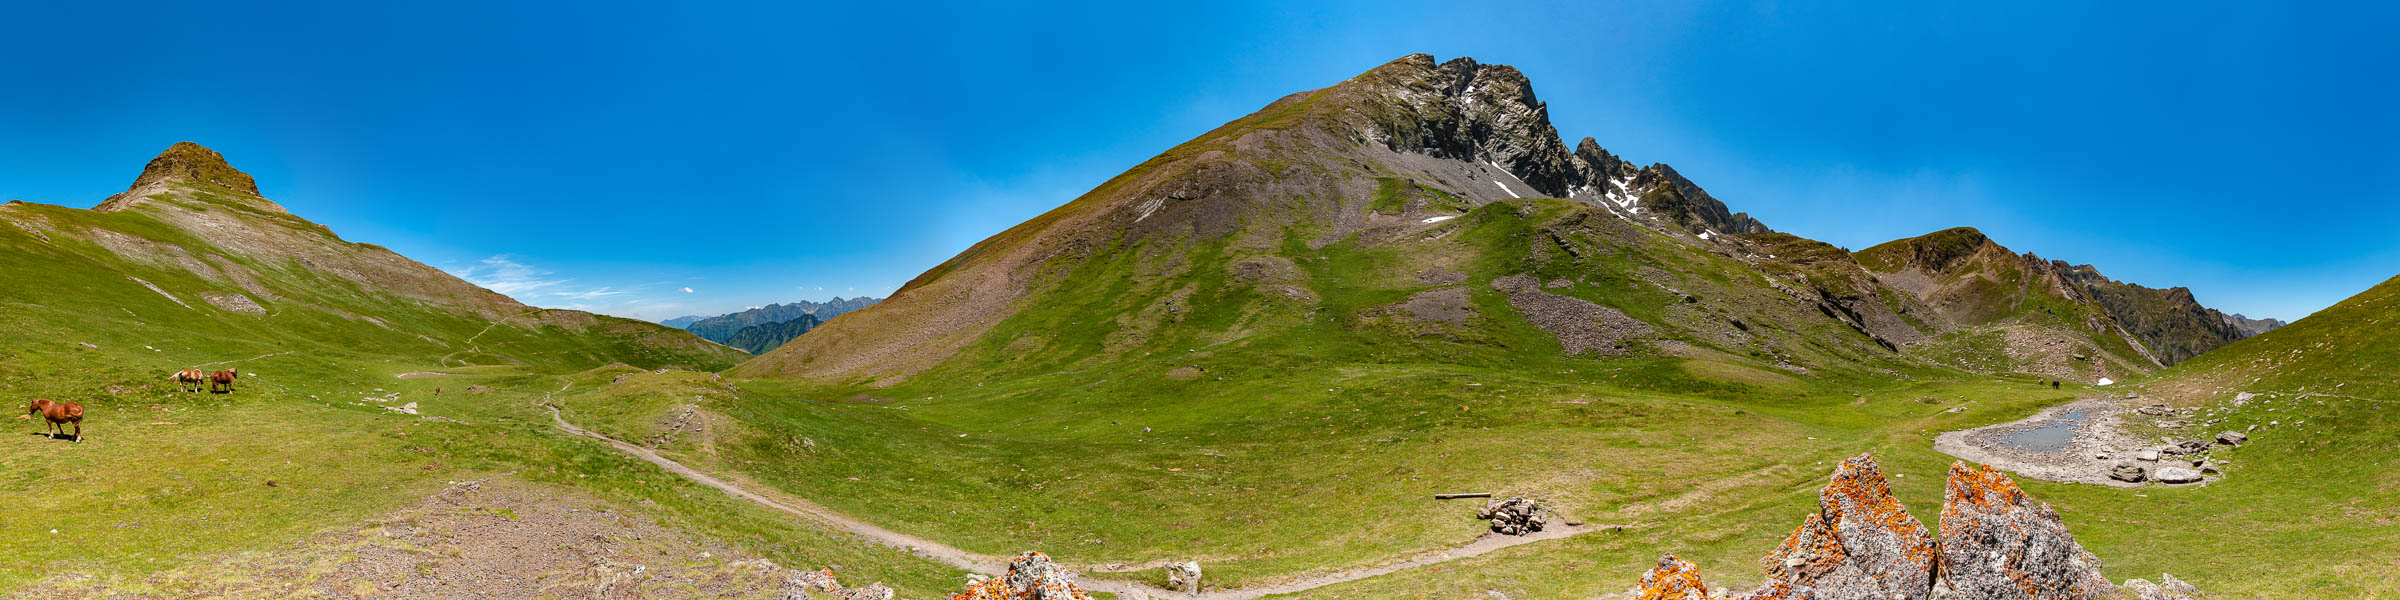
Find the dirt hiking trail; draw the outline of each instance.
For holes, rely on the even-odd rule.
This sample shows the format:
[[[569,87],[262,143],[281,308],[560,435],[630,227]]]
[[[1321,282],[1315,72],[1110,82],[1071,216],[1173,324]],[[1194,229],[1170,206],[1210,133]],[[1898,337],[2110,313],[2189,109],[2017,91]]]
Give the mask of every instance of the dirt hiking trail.
[[[1004,573],[1011,557],[977,553],[877,526],[814,503],[770,490],[764,493],[681,464],[646,448],[578,427],[564,420],[556,406],[546,403],[556,427],[571,434],[602,440],[620,451],[646,461],[693,482],[792,516],[847,531],[883,545],[976,573],[997,576]],[[1530,543],[1565,538],[1607,528],[1603,526],[1554,523],[1543,531],[1521,537],[1486,533],[1465,546],[1419,553],[1398,561],[1358,567],[1256,587],[1206,591],[1199,594],[1172,591],[1143,583],[1087,578],[1077,582],[1085,590],[1115,594],[1122,598],[1198,598],[1204,600],[1249,600],[1271,595],[1295,593],[1475,556]],[[1080,572],[1116,571],[1099,566],[1067,565],[1068,569]]]

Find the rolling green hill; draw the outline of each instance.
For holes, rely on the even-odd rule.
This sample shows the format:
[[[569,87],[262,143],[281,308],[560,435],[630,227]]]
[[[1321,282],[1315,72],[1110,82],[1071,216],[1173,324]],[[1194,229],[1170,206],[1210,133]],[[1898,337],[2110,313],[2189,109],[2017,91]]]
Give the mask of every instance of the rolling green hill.
[[[32,397],[79,403],[86,409],[81,443],[35,435],[40,420],[17,420],[0,467],[10,473],[0,488],[18,515],[0,522],[0,551],[29,558],[0,567],[0,593],[15,597],[261,597],[379,589],[391,582],[342,575],[337,567],[358,560],[358,531],[384,531],[376,519],[470,482],[507,482],[579,498],[793,564],[848,564],[923,596],[947,588],[956,571],[816,529],[657,472],[606,447],[552,432],[540,402],[596,367],[717,370],[747,355],[658,324],[524,305],[373,245],[349,242],[260,196],[248,177],[205,148],[182,142],[150,163],[131,188],[90,210],[15,201],[0,209],[0,391],[0,398],[21,407]],[[183,393],[164,377],[184,368],[242,372],[230,394]],[[209,569],[265,557],[302,566],[288,580],[243,568]],[[424,554],[424,569],[437,569],[446,557]]]

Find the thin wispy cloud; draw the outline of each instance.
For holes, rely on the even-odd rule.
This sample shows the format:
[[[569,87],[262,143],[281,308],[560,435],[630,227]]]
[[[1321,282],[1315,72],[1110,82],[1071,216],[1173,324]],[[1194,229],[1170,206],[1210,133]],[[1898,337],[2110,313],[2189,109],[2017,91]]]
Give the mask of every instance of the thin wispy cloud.
[[[681,287],[680,291],[687,294],[695,293],[693,289],[689,287]]]
[[[511,255],[503,254],[483,259],[476,264],[456,271],[454,275],[478,286],[522,300],[543,293],[547,290],[565,285],[570,280],[550,278],[551,272],[535,268],[515,261]]]

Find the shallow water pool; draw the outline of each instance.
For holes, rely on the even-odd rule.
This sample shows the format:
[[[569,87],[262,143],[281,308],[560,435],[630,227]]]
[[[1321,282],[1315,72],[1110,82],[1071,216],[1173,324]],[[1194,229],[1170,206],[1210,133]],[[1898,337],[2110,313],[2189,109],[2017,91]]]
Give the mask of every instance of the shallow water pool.
[[[2086,415],[2083,411],[2069,411],[2039,425],[1999,435],[1996,441],[1999,445],[2015,450],[2035,452],[2055,452],[2065,450],[2075,434],[2076,427]]]

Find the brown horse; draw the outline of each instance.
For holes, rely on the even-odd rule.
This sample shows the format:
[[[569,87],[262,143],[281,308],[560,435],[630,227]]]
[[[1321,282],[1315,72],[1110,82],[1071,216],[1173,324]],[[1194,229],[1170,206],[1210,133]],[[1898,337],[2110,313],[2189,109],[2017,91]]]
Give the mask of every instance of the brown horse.
[[[207,376],[201,371],[197,369],[186,369],[172,373],[168,379],[178,383],[185,392],[198,392],[202,384],[207,381]]]
[[[230,393],[233,389],[234,382],[238,375],[238,368],[214,372],[209,375],[212,393]]]
[[[54,403],[46,399],[33,399],[29,405],[28,415],[41,414],[48,423],[48,427],[44,433],[54,438],[65,432],[64,424],[70,423],[74,424],[74,434],[71,439],[76,442],[80,442],[80,424],[83,418],[83,407],[77,402]]]

